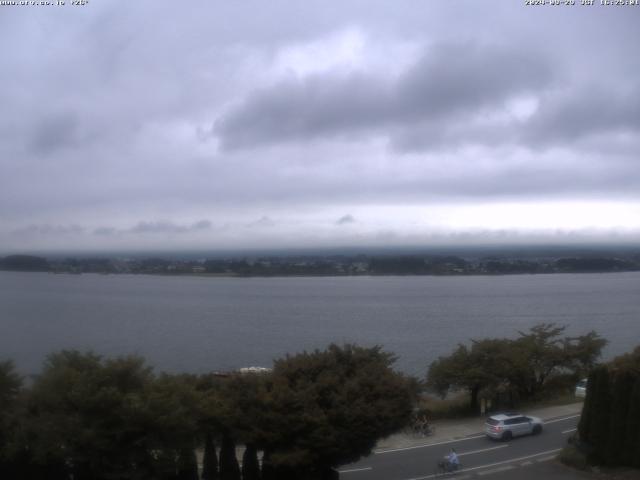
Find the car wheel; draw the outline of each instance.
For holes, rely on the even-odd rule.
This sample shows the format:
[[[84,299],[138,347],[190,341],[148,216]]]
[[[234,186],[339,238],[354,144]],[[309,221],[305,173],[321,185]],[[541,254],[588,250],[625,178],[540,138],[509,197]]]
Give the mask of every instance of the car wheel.
[[[512,439],[512,433],[511,431],[507,431],[503,433],[502,438],[503,441],[508,441]]]
[[[535,425],[533,429],[532,434],[535,435],[540,434],[542,431],[542,426],[540,425]]]

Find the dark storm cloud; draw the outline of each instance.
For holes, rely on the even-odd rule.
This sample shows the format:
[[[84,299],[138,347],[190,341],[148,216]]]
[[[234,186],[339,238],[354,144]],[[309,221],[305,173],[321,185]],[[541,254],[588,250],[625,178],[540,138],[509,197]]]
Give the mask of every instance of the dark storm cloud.
[[[116,229],[112,227],[100,227],[93,230],[93,234],[95,235],[104,236],[110,236],[115,235],[118,233],[117,229]]]
[[[213,131],[220,139],[223,147],[230,150],[286,141],[351,135],[360,131],[386,129],[392,133],[410,127],[417,122],[437,124],[463,113],[467,115],[489,107],[503,107],[504,103],[514,96],[547,88],[553,80],[552,69],[549,60],[537,55],[525,54],[522,50],[493,45],[453,44],[441,44],[429,48],[419,60],[395,81],[389,81],[380,74],[353,74],[338,78],[333,74],[318,74],[295,80],[288,80],[271,88],[255,92],[241,104],[217,121]]]
[[[494,108],[515,95],[546,89],[553,78],[550,60],[542,56],[524,52],[523,50],[501,46],[482,46],[471,44],[444,44],[430,49],[419,62],[402,77],[397,86],[397,96],[398,116],[403,119],[418,120],[447,117],[459,112],[471,113],[483,107],[489,106]]]
[[[63,113],[51,114],[39,120],[35,126],[30,145],[36,153],[43,154],[48,154],[65,147],[73,146],[78,140],[78,120],[75,114],[71,112],[65,112]]]
[[[208,220],[201,220],[191,225],[191,230],[196,230],[194,231],[201,230],[209,230],[212,226],[212,222]]]
[[[616,135],[625,134],[636,136],[640,131],[640,89],[629,91],[605,92],[598,85],[569,92],[548,92],[542,99],[536,111],[528,119],[519,121],[515,120],[506,125],[496,126],[489,123],[471,124],[463,121],[435,122],[424,121],[398,131],[392,139],[392,145],[397,151],[416,152],[431,150],[454,149],[467,144],[495,147],[506,144],[524,146],[537,151],[558,147],[593,153],[595,150],[613,153],[625,148],[628,143],[615,138]],[[637,151],[638,145],[632,144],[632,150]]]
[[[291,140],[301,140],[323,136],[344,136],[359,130],[384,124],[392,113],[391,94],[389,88],[377,79],[359,75],[338,78],[322,75],[314,75],[302,80],[289,80],[270,89],[257,92],[250,96],[246,102],[222,117],[213,127],[214,134],[219,136],[223,149],[231,150],[257,146]]]
[[[555,145],[569,144],[594,135],[599,136],[616,133],[628,133],[637,134],[640,130],[640,84],[629,90],[620,87],[612,91],[603,89],[602,85],[592,84],[573,91],[551,96],[542,103],[538,113],[528,122],[521,135],[523,141],[532,146]]]
[[[340,225],[351,224],[356,222],[356,220],[350,213],[339,218],[336,222],[336,224]]]

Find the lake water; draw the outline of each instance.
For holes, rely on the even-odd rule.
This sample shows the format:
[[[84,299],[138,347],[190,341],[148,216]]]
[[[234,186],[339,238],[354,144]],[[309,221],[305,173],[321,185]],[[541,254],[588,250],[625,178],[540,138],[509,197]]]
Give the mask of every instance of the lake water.
[[[451,351],[457,343],[484,337],[512,337],[538,322],[554,322],[568,326],[567,334],[581,334],[593,329],[610,341],[604,354],[608,357],[628,351],[640,343],[640,273],[431,277],[218,278],[117,275],[64,275],[0,272],[0,359],[13,358],[22,373],[38,372],[47,353],[66,348],[89,349],[105,355],[142,354],[157,370],[201,372],[251,366],[271,366],[272,360],[288,353],[324,347],[332,342],[354,342],[364,346],[379,344],[398,355],[397,368],[422,377],[432,360]]]

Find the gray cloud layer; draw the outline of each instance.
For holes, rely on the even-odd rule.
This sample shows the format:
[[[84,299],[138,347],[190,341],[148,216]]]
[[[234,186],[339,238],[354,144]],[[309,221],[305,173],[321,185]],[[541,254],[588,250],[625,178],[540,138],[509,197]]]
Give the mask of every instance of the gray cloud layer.
[[[622,89],[606,90],[599,84],[578,84],[570,91],[563,87],[564,80],[554,69],[551,60],[515,48],[455,44],[434,46],[399,78],[390,83],[380,76],[357,74],[336,78],[331,73],[290,80],[252,94],[241,104],[228,112],[214,125],[213,133],[220,138],[222,147],[229,150],[258,147],[265,144],[336,137],[349,138],[354,134],[387,135],[396,151],[414,151],[456,148],[466,143],[483,145],[518,144],[535,149],[567,145],[594,135],[611,135],[621,132],[636,135],[640,129],[640,86],[632,82],[621,82]],[[499,127],[489,124],[475,126],[471,120],[476,116],[504,111],[509,101],[532,95],[539,99],[538,109],[528,119]]]
[[[187,247],[196,238],[215,246],[220,229],[235,243],[244,235],[269,235],[271,243],[304,241],[344,242],[348,231],[359,241],[379,237],[381,231],[398,238],[423,220],[417,212],[401,219],[376,214],[380,208],[429,212],[440,208],[515,203],[597,204],[612,203],[605,214],[586,216],[580,229],[609,225],[612,215],[621,227],[636,228],[640,214],[640,57],[629,52],[640,41],[639,8],[576,7],[534,9],[507,2],[434,2],[410,1],[401,8],[382,0],[346,0],[338,6],[314,0],[236,3],[204,2],[189,8],[142,0],[126,6],[98,2],[83,8],[4,7],[0,19],[0,39],[7,48],[0,59],[0,245],[46,247],[49,238],[62,238],[64,245],[102,243],[169,239]],[[463,234],[468,225],[448,223],[443,214],[441,227]]]
[[[144,233],[159,234],[168,233],[172,234],[177,233],[186,233],[192,231],[201,231],[210,229],[212,225],[209,220],[201,220],[191,225],[179,225],[168,221],[146,222],[140,222],[132,228],[126,231],[132,233]]]
[[[463,115],[468,117],[489,108],[500,108],[512,97],[546,89],[553,79],[552,68],[548,61],[538,56],[532,56],[518,49],[501,46],[480,46],[472,44],[440,44],[430,48],[420,59],[397,79],[389,82],[380,71],[374,75],[354,74],[337,78],[331,73],[290,80],[253,94],[242,104],[222,117],[214,126],[214,133],[220,137],[223,147],[229,149],[248,147],[288,140],[301,140],[332,136],[345,137],[362,130],[387,131],[393,136],[397,128],[409,128],[416,124],[426,124],[435,129],[452,117]]]

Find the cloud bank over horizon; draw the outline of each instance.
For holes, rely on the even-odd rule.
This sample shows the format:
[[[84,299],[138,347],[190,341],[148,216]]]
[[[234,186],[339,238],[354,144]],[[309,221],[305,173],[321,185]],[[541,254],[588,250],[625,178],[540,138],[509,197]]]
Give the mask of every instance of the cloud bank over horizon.
[[[168,249],[267,248],[549,242],[639,242],[640,236],[640,58],[631,51],[639,41],[638,8],[585,7],[531,8],[505,2],[410,2],[400,10],[385,1],[346,0],[337,7],[314,0],[300,4],[282,0],[236,4],[198,2],[183,7],[142,0],[131,5],[92,4],[82,8],[2,7],[0,39],[10,47],[0,59],[0,100],[4,114],[0,119],[0,250],[164,248]]]

